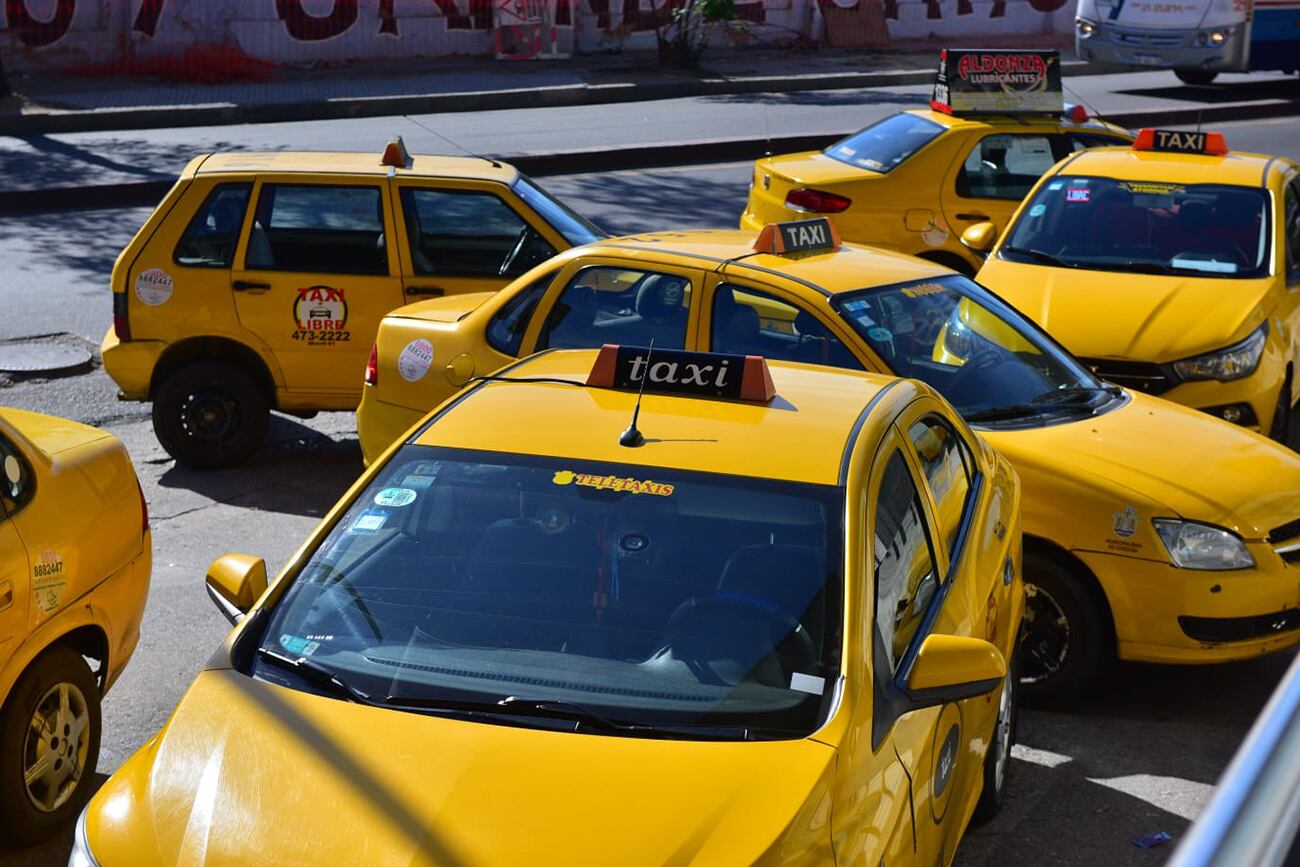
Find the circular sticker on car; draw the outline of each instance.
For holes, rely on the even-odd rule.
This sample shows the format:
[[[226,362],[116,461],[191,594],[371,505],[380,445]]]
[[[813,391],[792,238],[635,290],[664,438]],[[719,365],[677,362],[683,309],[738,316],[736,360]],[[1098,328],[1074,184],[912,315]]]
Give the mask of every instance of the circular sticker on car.
[[[135,284],[135,291],[138,299],[143,303],[149,306],[159,306],[165,303],[171,298],[173,291],[173,282],[171,276],[161,268],[150,268],[140,273],[137,277]]]
[[[374,501],[376,505],[388,507],[404,507],[415,501],[418,492],[407,488],[384,488],[374,496]]]
[[[418,339],[410,342],[403,348],[399,354],[397,362],[397,369],[402,378],[409,382],[417,382],[425,376],[431,364],[433,357],[433,346],[428,340]]]
[[[938,247],[944,245],[948,240],[950,234],[946,226],[941,221],[933,220],[922,230],[922,237],[926,244],[932,247]]]

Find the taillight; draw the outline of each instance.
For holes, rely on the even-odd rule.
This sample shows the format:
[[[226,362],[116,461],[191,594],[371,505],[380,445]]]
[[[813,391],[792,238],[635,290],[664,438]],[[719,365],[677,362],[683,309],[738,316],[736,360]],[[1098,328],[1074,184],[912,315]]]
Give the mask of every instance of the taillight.
[[[789,191],[785,200],[785,205],[790,208],[807,212],[822,213],[838,213],[846,210],[852,204],[850,199],[833,193],[812,189],[800,188]]]
[[[372,346],[366,367],[364,377],[364,383],[367,385],[377,385],[377,344],[372,344]]]
[[[137,480],[137,487],[140,495],[141,509],[141,526],[142,534],[150,529],[149,518],[148,504],[138,479]]]
[[[130,326],[128,315],[128,297],[126,292],[113,292],[113,313],[114,331],[118,340],[124,342],[131,340]]]

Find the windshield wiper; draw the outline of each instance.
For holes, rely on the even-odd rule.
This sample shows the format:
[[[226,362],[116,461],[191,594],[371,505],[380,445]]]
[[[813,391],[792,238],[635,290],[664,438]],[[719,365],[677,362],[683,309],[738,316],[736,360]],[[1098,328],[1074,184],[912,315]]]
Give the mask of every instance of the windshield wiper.
[[[1085,405],[1080,401],[1073,401],[1072,398],[1103,393],[1115,398],[1122,396],[1123,390],[1117,386],[1109,385],[1101,386],[1070,386],[1047,392],[1036,396],[1030,400],[1030,404],[1035,405],[1067,406],[1074,404]]]
[[[1060,267],[1076,268],[1080,266],[1067,262],[1057,257],[1042,251],[1034,249],[1017,247],[1008,245],[1003,247],[1001,252],[1008,252],[1025,256],[1044,264]]]
[[[279,667],[290,670],[313,685],[326,689],[336,696],[357,703],[374,706],[376,702],[367,694],[351,686],[341,679],[330,669],[305,657],[295,659],[281,654],[270,648],[263,646],[256,649],[260,658]]]
[[[516,696],[510,696],[498,701],[473,700],[391,694],[382,701],[386,707],[487,714],[530,716],[544,718],[569,720],[606,731],[637,731],[640,726],[611,719],[582,706],[558,700],[520,698]]]
[[[1136,261],[1130,261],[1117,266],[1123,270],[1135,273],[1162,274],[1170,274],[1175,273],[1174,269],[1169,266],[1158,262],[1144,261],[1140,262]]]
[[[1014,404],[961,414],[967,422],[972,424],[981,422],[1007,420],[1061,410],[1086,410],[1091,412],[1097,407],[1094,401],[1067,400],[1058,402],[1047,402],[1020,404]]]

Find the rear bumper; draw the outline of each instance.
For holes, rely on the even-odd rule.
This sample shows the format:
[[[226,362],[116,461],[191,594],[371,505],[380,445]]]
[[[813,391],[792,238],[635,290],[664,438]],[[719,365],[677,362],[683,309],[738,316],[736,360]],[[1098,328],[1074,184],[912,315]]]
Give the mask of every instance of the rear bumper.
[[[159,359],[167,344],[161,341],[147,340],[120,342],[111,326],[101,344],[101,355],[105,370],[118,386],[123,399],[148,401],[153,372]]]
[[[391,445],[422,419],[427,413],[417,410],[380,401],[374,396],[375,388],[367,385],[363,390],[361,401],[356,411],[357,430],[365,465],[369,466]]]
[[[1115,624],[1120,659],[1145,662],[1200,664],[1246,659],[1282,650],[1300,643],[1300,566],[1289,566],[1265,543],[1248,543],[1258,565],[1252,569],[1227,572],[1214,572],[1178,569],[1169,564],[1095,552],[1075,552],[1099,580],[1108,599]]]

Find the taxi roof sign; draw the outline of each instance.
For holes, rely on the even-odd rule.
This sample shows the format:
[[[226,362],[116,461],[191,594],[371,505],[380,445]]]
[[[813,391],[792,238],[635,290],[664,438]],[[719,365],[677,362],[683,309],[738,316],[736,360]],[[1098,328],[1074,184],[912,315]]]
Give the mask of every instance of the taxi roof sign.
[[[814,219],[767,224],[763,227],[753,245],[753,249],[758,252],[783,255],[834,251],[841,246],[841,240],[832,222],[826,216]]]
[[[1052,50],[942,49],[931,101],[933,110],[956,115],[1024,113],[1043,114],[1060,114],[1064,109],[1059,52]]]
[[[1193,132],[1147,128],[1143,128],[1139,132],[1133,144],[1133,150],[1211,155],[1225,155],[1229,153],[1224,136],[1218,132]]]
[[[387,143],[382,154],[380,164],[400,168],[408,168],[412,162],[412,158],[407,150],[402,137],[398,135]]]
[[[733,355],[605,344],[599,352],[586,382],[588,386],[710,398],[719,398],[766,403],[776,396],[775,387],[765,359],[760,356]]]

